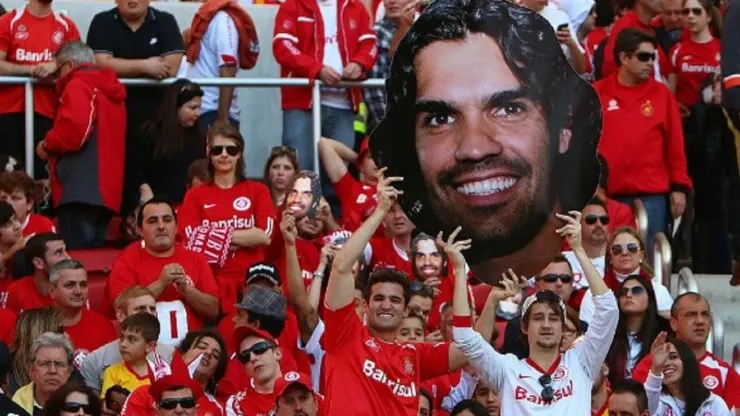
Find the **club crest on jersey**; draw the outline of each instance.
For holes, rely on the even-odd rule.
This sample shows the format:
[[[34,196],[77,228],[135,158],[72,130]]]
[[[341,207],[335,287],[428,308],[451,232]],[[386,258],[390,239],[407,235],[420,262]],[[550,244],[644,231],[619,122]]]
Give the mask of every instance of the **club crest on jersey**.
[[[412,362],[410,357],[406,356],[403,357],[404,365],[404,370],[407,375],[412,376],[415,374],[413,362]]]
[[[61,31],[55,31],[52,37],[53,42],[58,45],[60,45],[63,43],[64,39],[64,33]]]
[[[652,116],[653,112],[653,107],[649,99],[646,102],[641,105],[640,110],[643,115],[647,117]]]
[[[251,201],[249,198],[245,197],[239,197],[234,200],[233,204],[233,208],[238,211],[247,211],[251,206]]]
[[[567,368],[563,366],[559,366],[555,371],[552,376],[554,381],[561,381],[567,378],[568,374],[568,370]]]
[[[74,351],[73,357],[73,364],[75,368],[80,369],[85,360],[90,353],[90,351],[85,349],[78,349]]]
[[[617,102],[615,99],[611,99],[608,103],[607,111],[614,111],[619,109],[619,107]]]
[[[716,388],[719,384],[719,380],[714,376],[713,375],[709,375],[703,378],[703,384],[707,389],[712,390]]]

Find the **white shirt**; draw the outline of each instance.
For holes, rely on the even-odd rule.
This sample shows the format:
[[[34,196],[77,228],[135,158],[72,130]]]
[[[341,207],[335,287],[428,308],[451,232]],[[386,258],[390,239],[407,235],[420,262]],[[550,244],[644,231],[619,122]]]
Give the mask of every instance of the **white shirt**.
[[[667,288],[653,278],[652,282],[656,298],[658,312],[669,312],[673,304],[673,299]],[[580,309],[579,316],[580,320],[589,324],[593,317],[594,311],[594,306],[590,290],[588,290],[583,297]],[[617,275],[617,279],[621,284],[626,278],[626,276],[622,277]]]
[[[591,9],[594,5],[594,0],[551,0],[552,4],[567,15],[573,28],[577,31],[586,19]]]
[[[584,54],[584,50],[579,42],[574,28],[569,19],[567,14],[550,3],[537,13],[548,20],[556,33],[559,25],[567,24],[572,38],[580,52]],[[561,48],[569,62],[571,59],[570,52],[567,46],[561,44]]]
[[[618,307],[614,293],[608,292],[603,295],[595,297],[596,311],[593,322],[582,341],[559,356],[557,367],[551,375],[554,400],[550,403],[543,402],[541,396],[542,386],[538,380],[544,372],[528,359],[520,360],[512,354],[503,355],[495,351],[487,341],[471,328],[453,327],[454,340],[469,359],[470,364],[482,381],[500,394],[501,400],[501,414],[522,416],[545,415],[591,416],[591,393],[594,377],[600,370],[614,336],[618,320]]]
[[[324,51],[323,64],[332,68],[340,74],[344,71],[344,67],[338,43],[337,0],[316,0],[319,7],[324,25]],[[345,109],[351,109],[351,104],[346,88],[332,87],[323,86],[321,90],[321,104],[334,108]]]
[[[695,416],[693,415],[685,415],[686,403],[668,394],[663,393],[662,389],[663,383],[663,375],[657,377],[649,370],[645,386],[650,414],[651,416]],[[697,416],[735,416],[730,411],[722,398],[710,392],[709,396],[701,405],[695,414]],[[690,395],[690,392],[685,393]]]
[[[199,57],[190,67],[187,74],[187,78],[220,78],[220,67],[227,65],[238,65],[239,55],[238,51],[239,43],[239,34],[232,18],[224,11],[219,11],[214,16],[201,40],[201,47]],[[219,92],[219,87],[207,87],[202,87],[204,94],[202,98],[201,112],[204,113],[218,110]],[[229,110],[229,117],[239,119],[240,111],[237,101],[237,94],[238,88],[234,88],[233,95]]]
[[[572,251],[566,251],[562,253],[569,263],[573,271],[573,288],[577,290],[589,287],[588,281],[585,276],[583,269],[575,255],[576,254]],[[601,257],[591,258],[591,262],[603,279],[605,271],[605,256],[599,256]]]
[[[320,392],[320,384],[322,364],[325,353],[320,343],[325,330],[325,326],[323,321],[320,318],[308,342],[304,345],[302,345],[300,337],[298,337],[298,348],[313,358],[310,368],[311,372],[311,381],[315,392]]]

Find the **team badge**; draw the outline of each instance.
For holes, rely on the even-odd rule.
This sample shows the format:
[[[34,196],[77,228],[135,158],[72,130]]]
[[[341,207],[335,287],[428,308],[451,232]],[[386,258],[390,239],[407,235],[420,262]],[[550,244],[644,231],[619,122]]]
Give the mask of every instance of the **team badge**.
[[[412,376],[413,376],[415,372],[413,363],[410,358],[411,357],[405,356],[403,357],[404,363],[404,370],[407,375]]]
[[[249,198],[245,197],[239,197],[234,200],[233,204],[233,208],[238,211],[247,211],[251,206],[251,201]]]
[[[643,115],[647,117],[652,116],[653,114],[653,107],[649,99],[646,102],[641,105],[640,110]]]
[[[299,373],[298,373],[294,371],[290,371],[292,372],[288,372],[285,376],[285,380],[289,382],[293,382],[299,379],[300,377]]]
[[[703,378],[703,384],[707,389],[712,390],[716,388],[719,384],[719,383],[718,379],[714,376],[713,375],[709,375]]]
[[[58,45],[60,45],[63,43],[64,39],[64,33],[61,31],[55,31],[52,37],[53,42]]]
[[[555,371],[552,376],[552,377],[554,381],[561,381],[567,378],[568,374],[568,370],[567,368],[563,366],[559,366]]]
[[[618,110],[619,108],[617,101],[615,99],[611,99],[608,103],[608,106],[607,111],[611,111]]]
[[[90,351],[85,349],[77,349],[76,351],[75,349],[73,356],[74,356],[73,361],[75,368],[80,369],[87,357],[90,353]]]

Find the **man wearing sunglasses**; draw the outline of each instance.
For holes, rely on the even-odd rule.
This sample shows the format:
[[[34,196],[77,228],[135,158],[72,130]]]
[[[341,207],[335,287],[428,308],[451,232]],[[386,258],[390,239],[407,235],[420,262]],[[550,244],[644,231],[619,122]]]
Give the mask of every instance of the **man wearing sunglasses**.
[[[608,163],[610,171],[608,189],[610,196],[629,205],[638,197],[644,203],[648,216],[648,251],[652,252],[653,237],[659,232],[667,232],[669,222],[683,215],[686,204],[686,196],[692,185],[688,174],[682,124],[676,100],[666,85],[652,78],[653,64],[657,57],[657,41],[653,36],[641,30],[629,28],[621,31],[615,40],[614,57],[618,65],[618,71],[594,85],[599,95],[604,116],[604,126],[598,151]]]
[[[581,221],[582,231],[582,245],[592,263],[599,273],[603,276],[605,268],[605,258],[607,242],[609,233],[608,228],[611,222],[611,218],[608,214],[606,204],[600,199],[594,196],[582,211],[582,217]],[[562,253],[570,264],[573,270],[573,281],[574,293],[569,302],[577,310],[585,293],[588,288],[588,283],[584,277],[584,273],[572,250],[567,250]]]

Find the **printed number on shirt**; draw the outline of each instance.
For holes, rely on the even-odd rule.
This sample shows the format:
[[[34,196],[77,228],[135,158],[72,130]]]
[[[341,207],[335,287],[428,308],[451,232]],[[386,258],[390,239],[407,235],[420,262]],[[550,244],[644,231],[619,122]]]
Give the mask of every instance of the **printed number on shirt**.
[[[157,310],[157,315],[161,325],[159,341],[161,343],[174,346],[178,344],[180,340],[184,338],[188,331],[187,311],[184,305],[181,301],[172,301],[168,302],[157,302],[156,306]]]

